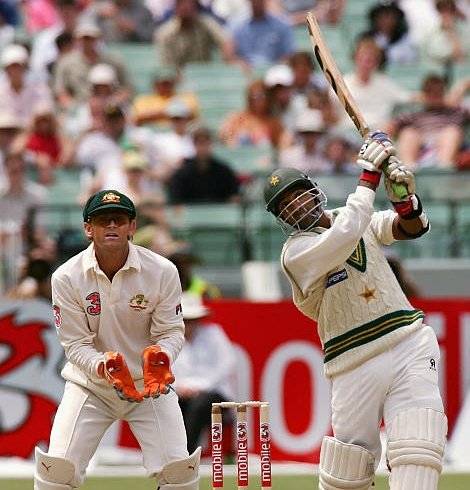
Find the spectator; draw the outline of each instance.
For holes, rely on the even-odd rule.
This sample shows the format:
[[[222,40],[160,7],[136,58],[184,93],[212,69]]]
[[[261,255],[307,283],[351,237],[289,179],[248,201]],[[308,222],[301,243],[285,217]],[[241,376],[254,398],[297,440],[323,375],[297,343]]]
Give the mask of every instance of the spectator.
[[[436,7],[439,17],[437,25],[432,25],[426,30],[420,43],[421,55],[423,60],[436,65],[436,67],[446,68],[448,64],[461,63],[468,59],[470,47],[470,37],[468,21],[461,19],[454,0],[436,0]]]
[[[175,0],[175,10],[173,16],[155,30],[154,41],[159,53],[160,59],[163,64],[181,68],[188,62],[207,62],[212,60],[215,48],[220,51],[222,59],[228,61],[232,55],[232,45],[231,41],[220,24],[210,16],[200,12],[197,0]]]
[[[73,51],[60,59],[56,66],[53,81],[54,91],[61,109],[68,110],[86,101],[90,94],[87,78],[90,70],[94,65],[101,63],[111,65],[115,69],[120,87],[114,98],[121,103],[127,103],[131,97],[132,89],[129,74],[123,62],[117,57],[107,52],[100,43],[101,35],[101,30],[94,24],[82,22],[78,24],[75,30],[76,46]]]
[[[305,24],[306,14],[312,10],[319,22],[335,25],[341,21],[343,9],[347,0],[268,0],[269,8],[274,13],[288,17],[291,25],[301,25]]]
[[[4,18],[6,23],[11,26],[16,27],[20,24],[20,16],[18,11],[17,0],[3,0],[0,4],[0,15]]]
[[[289,58],[289,65],[293,71],[292,104],[294,112],[298,114],[308,107],[320,110],[322,115],[325,126],[330,126],[338,122],[329,95],[329,85],[322,73],[316,73],[311,52],[303,51],[297,51]]]
[[[5,157],[4,163],[6,178],[6,185],[0,192],[0,258],[5,263],[6,273],[5,283],[9,288],[16,284],[16,280],[19,269],[20,260],[30,247],[29,239],[34,235],[34,231],[44,227],[44,221],[36,214],[40,207],[46,203],[47,192],[44,187],[27,179],[26,172],[26,162],[22,153],[8,153]]]
[[[1,63],[5,73],[6,77],[0,81],[0,111],[6,111],[15,114],[25,126],[31,124],[34,108],[39,104],[48,103],[53,104],[51,91],[45,83],[28,79],[27,75],[29,55],[27,49],[18,44],[13,44],[6,47],[1,54]]]
[[[24,264],[22,273],[20,273],[20,277],[18,283],[5,294],[6,298],[10,300],[23,300],[40,299],[50,304],[52,300],[51,287],[51,277],[54,269],[52,263],[44,259],[35,259],[27,257]]]
[[[113,66],[104,63],[100,63],[93,66],[90,70],[87,77],[87,82],[89,86],[90,96],[84,101],[63,115],[63,119],[64,131],[70,139],[75,141],[88,132],[104,129],[104,107],[118,103],[119,84],[116,71]]]
[[[15,29],[12,25],[8,24],[4,16],[0,10],[0,50],[2,50],[8,45],[14,43],[15,33]]]
[[[285,64],[277,64],[270,67],[266,72],[264,77],[264,81],[267,90],[268,102],[271,108],[272,114],[280,120],[285,130],[294,130],[297,115],[293,105],[293,89],[294,77],[291,67]]]
[[[212,0],[210,4],[212,10],[218,17],[223,18],[225,22],[229,24],[233,24],[242,19],[249,16],[251,11],[250,2],[249,0]]]
[[[280,120],[272,115],[269,105],[265,83],[261,80],[255,80],[248,85],[246,89],[246,105],[244,109],[228,113],[223,120],[219,129],[219,135],[222,142],[227,146],[234,147],[248,145],[262,147],[273,147],[278,148],[284,128]]]
[[[53,184],[54,178],[54,169],[63,166],[69,162],[70,155],[69,154],[70,148],[59,129],[57,118],[54,107],[49,104],[40,104],[35,107],[31,125],[17,140],[15,144],[15,149],[22,152],[25,151],[27,156],[28,162],[33,165],[37,172],[39,182],[45,185]]]
[[[137,95],[134,99],[133,104],[133,110],[134,120],[136,125],[153,125],[160,127],[168,125],[170,121],[166,113],[167,106],[176,97],[185,101],[190,108],[194,118],[198,117],[199,109],[199,102],[195,94],[188,92],[178,92],[177,87],[179,78],[176,69],[169,67],[159,67],[153,75],[153,93]]]
[[[105,105],[103,118],[104,126],[85,135],[77,145],[74,157],[76,164],[90,170],[92,174],[103,176],[113,176],[121,167],[123,151],[137,148],[141,151],[152,166],[156,160],[156,147],[154,143],[154,134],[132,126],[127,120],[125,111],[121,106],[114,104]]]
[[[410,36],[415,45],[418,46],[422,40],[424,34],[429,27],[438,24],[438,16],[435,4],[435,0],[399,0],[399,7],[403,10],[409,29]]]
[[[188,451],[192,453],[192,448],[197,448],[204,430],[210,428],[210,415],[212,403],[235,400],[234,386],[236,373],[236,353],[233,345],[221,326],[209,320],[211,310],[202,303],[200,296],[185,292],[182,296],[182,306],[185,325],[185,344],[173,366],[175,381],[174,387],[177,394],[185,423],[187,437]]]
[[[0,190],[2,190],[5,186],[6,179],[4,167],[4,161],[5,157],[11,150],[14,143],[20,134],[23,128],[19,118],[14,113],[5,111],[0,111]]]
[[[356,44],[353,54],[354,70],[344,76],[345,81],[365,119],[369,124],[371,128],[381,128],[390,118],[395,105],[411,101],[412,97],[410,93],[399,86],[389,77],[379,71],[384,59],[383,52],[372,38],[360,39]],[[337,125],[341,130],[353,130],[353,125],[349,117],[337,100],[333,98],[340,118]]]
[[[417,60],[417,49],[412,40],[408,32],[408,27],[405,15],[403,11],[394,1],[384,0],[370,8],[368,14],[369,28],[359,36],[362,37],[372,37],[377,44],[385,52],[386,63],[391,64],[411,64]]]
[[[55,0],[28,0],[27,2],[23,2],[22,8],[25,21],[25,29],[28,34],[33,36],[37,33],[56,24],[59,20],[59,15],[55,4]]]
[[[144,154],[136,148],[122,151],[121,162],[119,166],[111,170],[106,170],[97,174],[94,179],[92,188],[87,192],[88,196],[94,193],[107,188],[112,184],[115,189],[127,195],[137,206],[153,197],[155,190],[149,177],[150,168],[149,163]]]
[[[97,24],[102,32],[104,42],[151,42],[155,24],[152,13],[140,0],[97,0],[89,5],[84,11],[83,16],[88,20]]]
[[[58,41],[59,37],[65,35],[65,39],[73,40],[73,35],[81,12],[80,5],[78,0],[55,0],[58,15],[58,19],[56,23],[48,28],[37,33],[32,42],[31,63],[30,63],[32,72],[41,79],[48,80],[50,79],[53,67],[59,55],[61,41]]]
[[[390,121],[387,128],[392,136],[398,137],[398,149],[401,158],[409,163],[410,167],[418,168],[428,166],[436,166],[446,168],[451,168],[455,167],[459,151],[462,146],[465,125],[470,122],[470,110],[449,105],[446,101],[446,83],[444,78],[438,75],[430,75],[424,79],[422,86],[422,108],[415,110],[403,111]]]
[[[239,183],[236,175],[229,165],[215,157],[212,152],[212,136],[209,128],[201,127],[191,133],[195,149],[195,156],[184,161],[182,165],[172,176],[168,185],[168,196],[170,204],[180,204],[234,202],[240,202]]]
[[[346,174],[357,174],[357,166],[354,160],[358,150],[348,139],[341,135],[333,134],[329,134],[326,140],[323,152],[324,157],[333,173]]]
[[[160,182],[167,183],[175,171],[180,168],[183,162],[187,158],[193,158],[195,154],[195,147],[190,132],[189,124],[193,120],[194,115],[190,107],[183,99],[175,97],[167,106],[166,111],[166,115],[170,121],[171,130],[157,134],[154,139],[156,145],[158,149],[159,162],[152,170],[153,177]]]
[[[248,71],[255,67],[265,67],[277,63],[286,62],[294,50],[294,43],[292,27],[281,18],[268,13],[266,6],[266,0],[250,0],[251,6],[251,14],[249,18],[234,26],[233,30],[234,52],[235,61],[240,64]]]
[[[296,122],[296,141],[294,145],[284,149],[279,152],[279,167],[293,167],[308,175],[315,175],[318,173],[331,173],[332,168],[322,154],[320,143],[325,130],[321,114],[318,110],[312,109],[306,109],[299,116]]]
[[[166,248],[162,250],[162,254],[177,266],[183,292],[188,292],[207,299],[217,299],[221,297],[221,292],[218,287],[194,272],[194,266],[200,262],[199,257],[195,254],[191,245],[185,242],[173,241],[168,244]]]

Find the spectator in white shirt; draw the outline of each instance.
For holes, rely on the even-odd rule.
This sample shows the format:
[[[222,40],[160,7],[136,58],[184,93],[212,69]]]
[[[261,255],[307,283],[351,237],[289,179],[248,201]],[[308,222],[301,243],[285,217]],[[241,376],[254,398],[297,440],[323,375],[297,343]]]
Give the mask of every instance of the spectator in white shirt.
[[[175,377],[175,382],[174,386],[177,393],[185,422],[188,442],[188,449],[198,447],[198,442],[204,430],[210,426],[210,410],[213,402],[229,401],[234,399],[234,389],[236,362],[235,350],[233,345],[221,326],[208,320],[211,310],[203,304],[201,297],[193,293],[184,292],[182,298],[182,306],[185,325],[185,343],[177,359],[172,366]]]

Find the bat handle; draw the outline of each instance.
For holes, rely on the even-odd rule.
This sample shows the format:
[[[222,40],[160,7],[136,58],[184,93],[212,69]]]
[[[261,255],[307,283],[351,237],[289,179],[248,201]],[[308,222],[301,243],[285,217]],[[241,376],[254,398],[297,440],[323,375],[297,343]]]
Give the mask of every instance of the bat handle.
[[[396,196],[402,199],[408,196],[408,192],[407,187],[403,184],[396,183],[392,182],[391,186]],[[389,163],[384,163],[382,169],[386,174],[388,174],[387,170],[388,164]]]

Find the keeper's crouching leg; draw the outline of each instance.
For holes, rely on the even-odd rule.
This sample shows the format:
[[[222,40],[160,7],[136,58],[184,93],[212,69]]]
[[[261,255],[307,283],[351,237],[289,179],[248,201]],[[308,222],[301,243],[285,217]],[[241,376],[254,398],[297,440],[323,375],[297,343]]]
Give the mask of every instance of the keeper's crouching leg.
[[[375,474],[374,459],[372,454],[366,449],[357,445],[344,443],[332,437],[324,437],[321,448],[320,461],[319,490],[339,490],[344,489],[367,490],[371,487]]]
[[[69,490],[77,488],[73,483],[75,476],[75,468],[72,462],[63,458],[51,456],[44,452],[36,446],[35,453],[36,464],[34,476],[34,490]]]
[[[387,458],[391,470],[390,483],[390,490],[408,490],[416,487],[422,490],[436,490],[438,486],[438,481],[442,468],[442,462],[447,432],[447,419],[444,413],[428,408],[417,408],[403,411],[393,419],[388,437]]]
[[[199,490],[199,467],[200,463],[201,447],[198,447],[188,458],[179,460],[173,461],[164,466],[161,472],[157,473],[156,477],[159,490]]]

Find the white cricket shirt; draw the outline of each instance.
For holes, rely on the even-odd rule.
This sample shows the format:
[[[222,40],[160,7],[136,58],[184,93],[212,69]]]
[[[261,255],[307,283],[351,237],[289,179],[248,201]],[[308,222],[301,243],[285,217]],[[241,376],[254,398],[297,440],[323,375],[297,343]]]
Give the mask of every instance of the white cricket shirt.
[[[63,347],[68,361],[61,374],[66,379],[86,386],[88,378],[99,383],[101,379],[97,374],[97,367],[105,351],[117,351],[122,352],[134,380],[143,379],[141,353],[146,347],[158,343],[173,363],[184,343],[184,326],[181,308],[181,285],[176,267],[167,259],[130,242],[127,262],[116,274],[111,282],[99,267],[95,256],[93,242],[87,249],[68,260],[55,271],[52,277],[52,296],[58,337]]]

